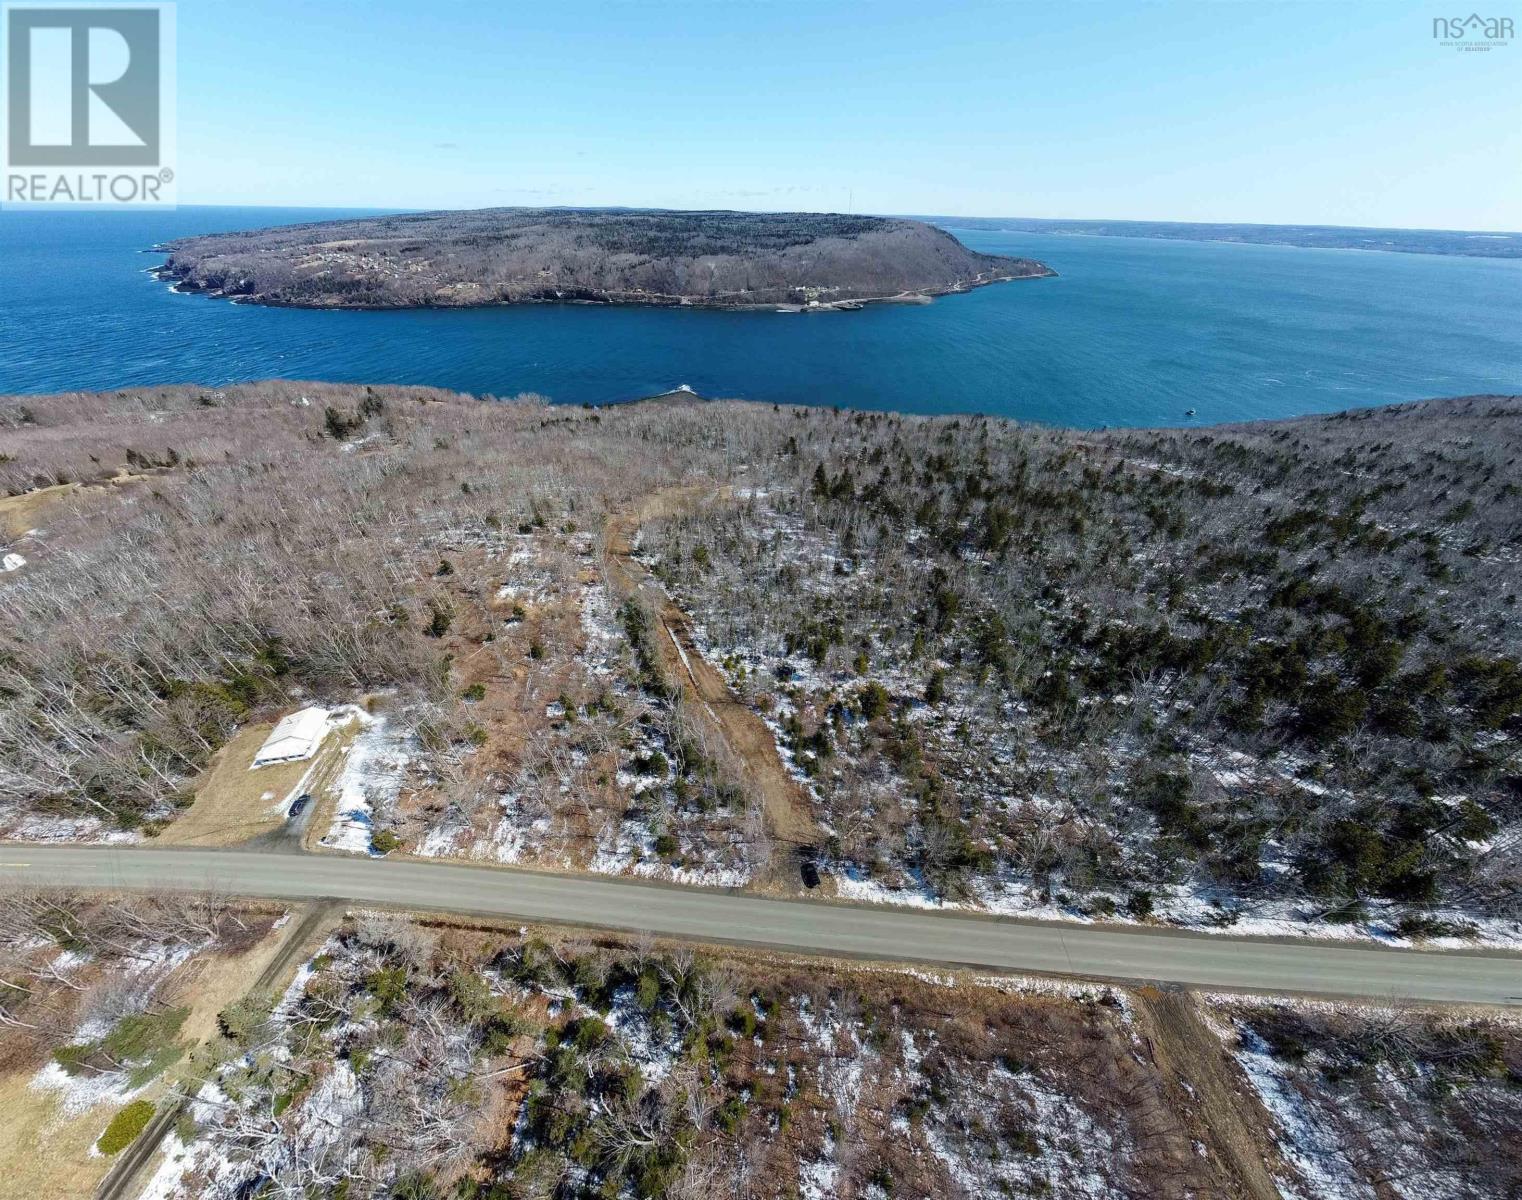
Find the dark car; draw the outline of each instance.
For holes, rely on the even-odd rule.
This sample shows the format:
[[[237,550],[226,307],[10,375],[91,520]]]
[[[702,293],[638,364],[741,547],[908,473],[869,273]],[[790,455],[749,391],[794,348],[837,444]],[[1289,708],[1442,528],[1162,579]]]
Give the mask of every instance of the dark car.
[[[814,848],[806,847],[800,852],[800,874],[804,886],[809,889],[817,888],[821,881]]]
[[[303,793],[294,800],[291,804],[288,812],[288,816],[293,818],[299,815],[311,801],[312,797],[310,793]]]

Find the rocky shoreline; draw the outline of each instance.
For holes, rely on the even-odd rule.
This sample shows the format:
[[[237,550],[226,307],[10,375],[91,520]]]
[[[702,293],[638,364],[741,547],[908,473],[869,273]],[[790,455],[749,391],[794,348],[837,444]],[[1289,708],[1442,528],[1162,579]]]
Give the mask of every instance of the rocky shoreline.
[[[972,281],[963,285],[912,292],[809,303],[735,303],[715,301],[703,296],[654,296],[646,294],[602,294],[533,295],[511,300],[498,300],[382,303],[301,301],[275,295],[243,294],[200,285],[165,266],[149,269],[149,274],[178,294],[226,300],[232,303],[293,309],[348,311],[391,311],[422,308],[473,308],[506,307],[530,304],[554,304],[611,307],[685,308],[788,313],[820,313],[857,311],[870,306],[895,305],[925,305],[940,297],[964,294],[990,285],[1059,276],[1050,268],[1025,274],[1008,274]],[[163,252],[158,246],[150,252]]]

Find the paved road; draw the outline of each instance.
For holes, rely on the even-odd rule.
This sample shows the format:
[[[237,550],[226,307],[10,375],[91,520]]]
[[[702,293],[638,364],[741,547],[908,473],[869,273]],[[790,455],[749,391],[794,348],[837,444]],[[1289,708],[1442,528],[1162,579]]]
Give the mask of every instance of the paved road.
[[[297,899],[332,897],[357,905],[390,906],[651,932],[660,935],[774,947],[791,951],[1218,988],[1522,1006],[1522,955],[1404,951],[1309,941],[1291,942],[1028,922],[798,901],[769,900],[723,892],[463,865],[364,859],[330,855],[281,855],[195,849],[44,847],[0,844],[0,884],[151,890],[217,890],[240,895]]]

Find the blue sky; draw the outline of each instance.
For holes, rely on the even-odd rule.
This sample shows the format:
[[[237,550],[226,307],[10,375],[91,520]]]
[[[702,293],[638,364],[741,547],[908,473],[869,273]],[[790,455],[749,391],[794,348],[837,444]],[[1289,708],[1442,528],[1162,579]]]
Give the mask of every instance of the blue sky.
[[[402,207],[564,204],[699,207],[1522,229],[1522,39],[1488,53],[1459,53],[1434,41],[1431,22],[1450,2],[989,3],[803,0],[631,0],[615,3],[180,0],[177,13],[180,202]],[[1522,23],[1522,4],[1486,6]]]

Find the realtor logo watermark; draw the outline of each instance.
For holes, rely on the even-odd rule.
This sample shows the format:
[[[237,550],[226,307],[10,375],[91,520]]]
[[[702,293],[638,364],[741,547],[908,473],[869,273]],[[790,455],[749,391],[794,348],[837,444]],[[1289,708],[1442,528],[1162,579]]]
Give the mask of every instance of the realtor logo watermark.
[[[1466,52],[1482,52],[1506,46],[1514,35],[1514,23],[1512,17],[1483,17],[1476,12],[1465,16],[1439,16],[1432,19],[1432,37],[1443,46]]]
[[[18,4],[0,6],[4,43],[5,152],[3,204],[10,206],[167,206],[175,204],[174,4],[81,5]]]

